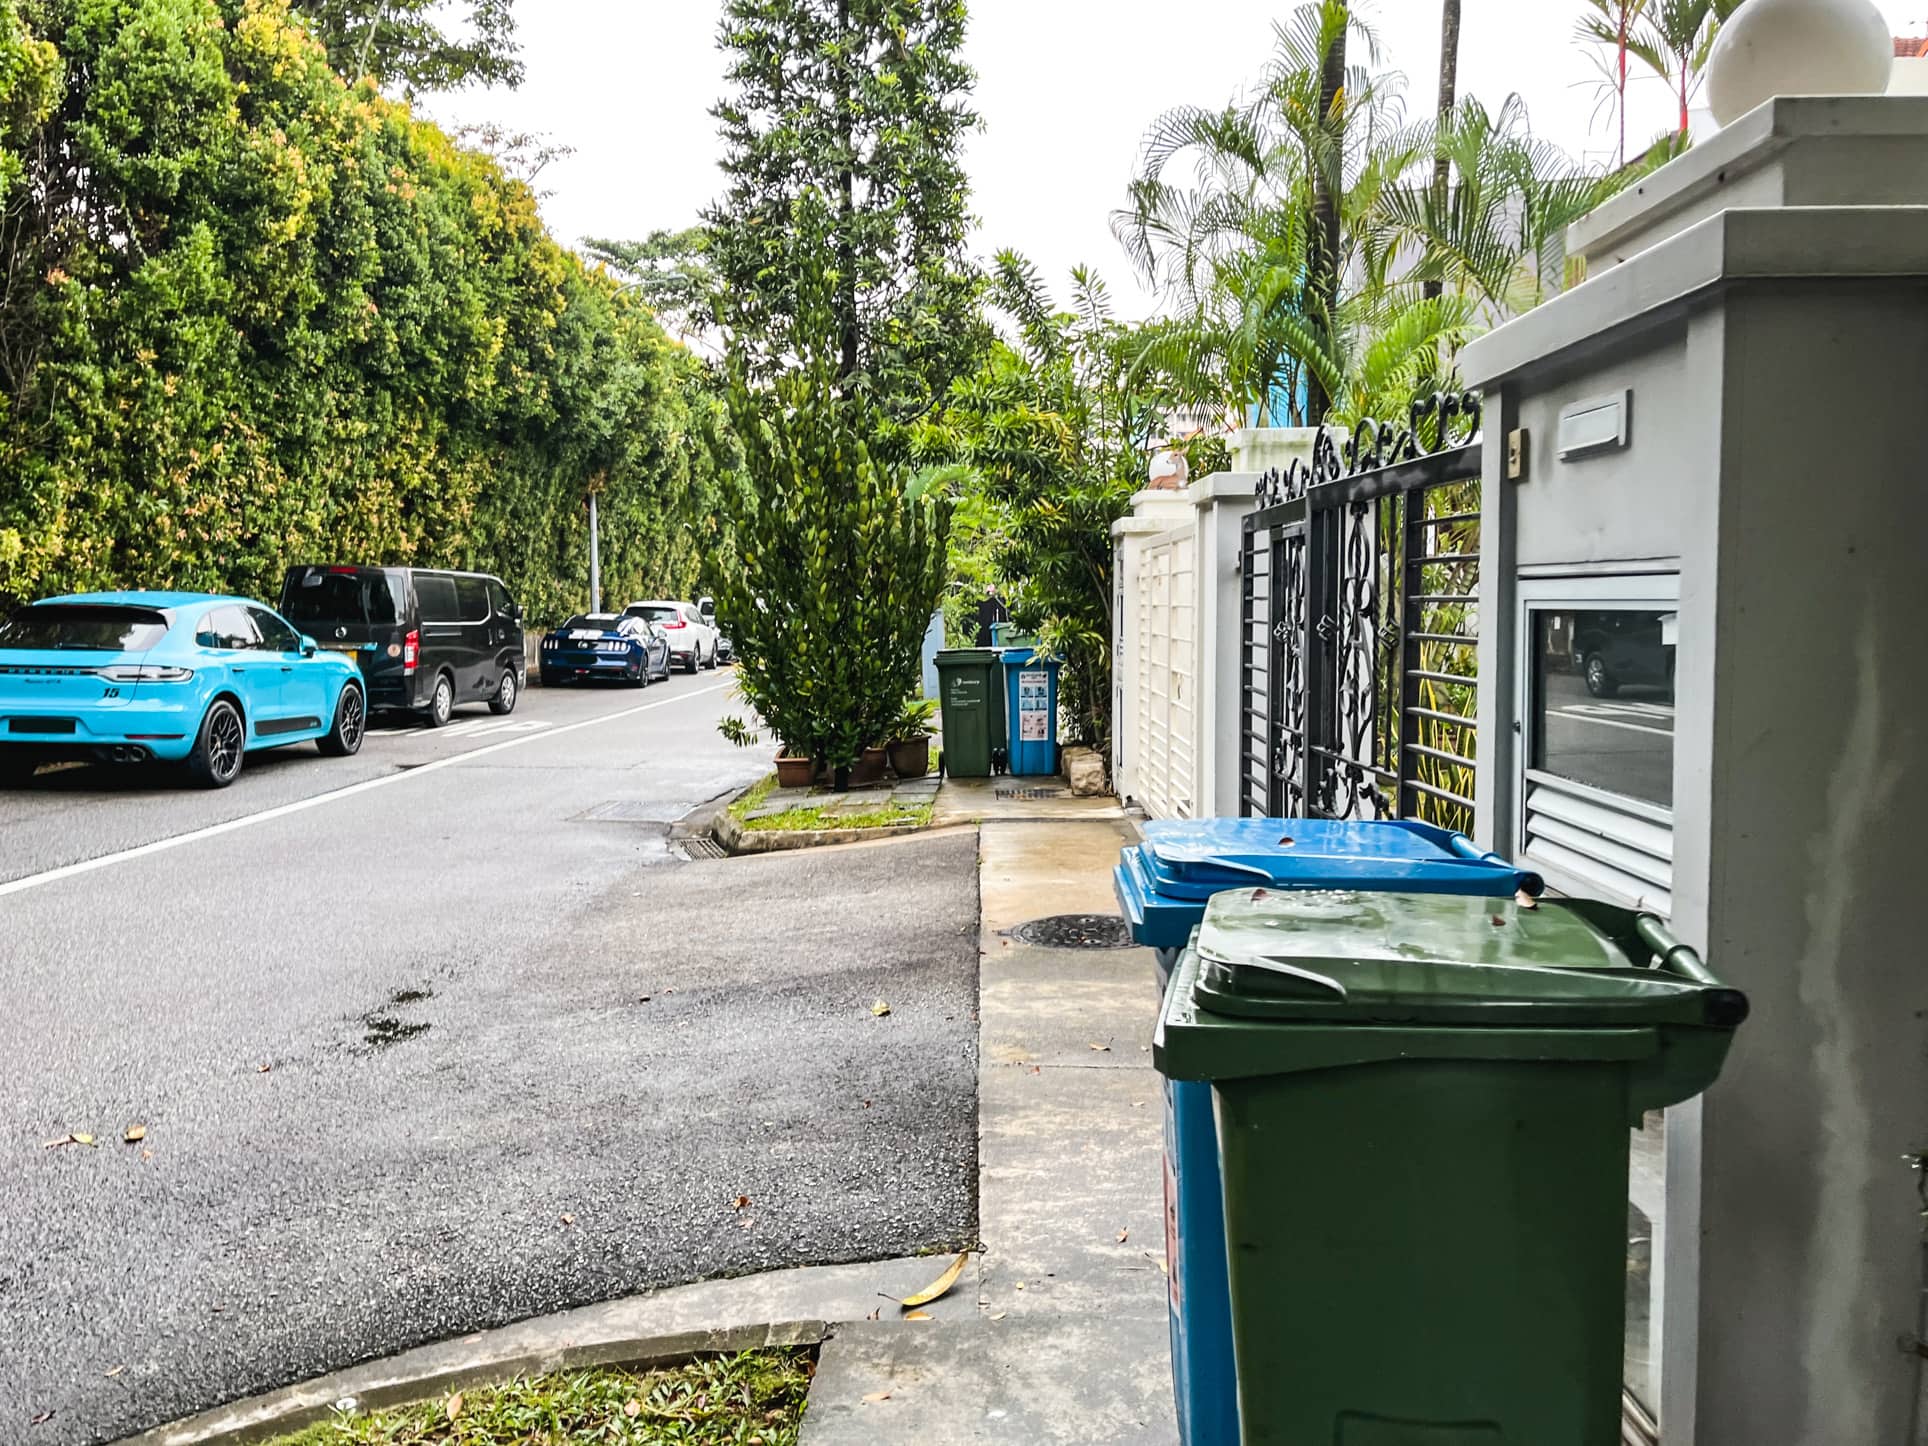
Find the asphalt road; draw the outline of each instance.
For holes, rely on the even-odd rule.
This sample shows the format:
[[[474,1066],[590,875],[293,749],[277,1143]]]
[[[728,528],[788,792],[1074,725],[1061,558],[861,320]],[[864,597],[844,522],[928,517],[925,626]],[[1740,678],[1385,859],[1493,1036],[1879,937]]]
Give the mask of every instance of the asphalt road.
[[[882,1257],[975,1239],[975,847],[969,837],[743,860],[684,862],[668,844],[669,821],[759,773],[763,760],[724,744],[713,725],[728,706],[726,672],[630,692],[532,690],[509,721],[473,709],[449,729],[381,731],[354,761],[323,760],[306,746],[251,761],[233,789],[200,794],[159,773],[72,769],[0,799],[0,1442],[102,1442],[238,1397],[431,1340],[665,1284],[794,1264]],[[46,1147],[74,1132],[100,1143]]]

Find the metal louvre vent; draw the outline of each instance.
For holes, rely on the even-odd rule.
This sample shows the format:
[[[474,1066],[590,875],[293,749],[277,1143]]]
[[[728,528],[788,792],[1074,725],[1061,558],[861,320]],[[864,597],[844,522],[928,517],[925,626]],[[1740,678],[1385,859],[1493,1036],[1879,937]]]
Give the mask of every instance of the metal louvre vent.
[[[1668,916],[1672,913],[1673,838],[1671,812],[1534,772],[1528,774],[1523,853],[1528,860],[1585,884],[1611,899]]]

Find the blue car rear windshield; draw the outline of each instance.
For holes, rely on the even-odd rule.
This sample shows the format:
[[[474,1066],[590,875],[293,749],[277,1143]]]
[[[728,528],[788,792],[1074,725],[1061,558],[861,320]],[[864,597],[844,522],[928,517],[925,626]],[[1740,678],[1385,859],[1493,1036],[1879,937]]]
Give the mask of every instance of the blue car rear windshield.
[[[168,632],[167,617],[152,609],[110,604],[38,604],[19,610],[0,625],[0,649],[23,650],[77,650],[123,652],[145,651],[157,645]]]

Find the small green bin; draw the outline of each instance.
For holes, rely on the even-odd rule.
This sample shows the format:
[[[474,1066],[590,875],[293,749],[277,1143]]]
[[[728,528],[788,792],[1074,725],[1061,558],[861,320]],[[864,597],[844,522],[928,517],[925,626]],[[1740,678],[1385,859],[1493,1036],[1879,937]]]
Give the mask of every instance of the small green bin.
[[[943,766],[950,776],[964,778],[991,777],[1006,746],[1004,673],[997,648],[941,649],[934,658],[938,673],[943,739]]]
[[[1714,1081],[1748,1005],[1651,917],[1594,903],[1381,893],[1244,889],[1214,896],[1165,997],[1154,1057],[1167,1077],[1212,1082],[1223,1170],[1234,1347],[1243,1441],[1328,1446],[1619,1446],[1629,1139],[1645,1111],[1690,1099]]]

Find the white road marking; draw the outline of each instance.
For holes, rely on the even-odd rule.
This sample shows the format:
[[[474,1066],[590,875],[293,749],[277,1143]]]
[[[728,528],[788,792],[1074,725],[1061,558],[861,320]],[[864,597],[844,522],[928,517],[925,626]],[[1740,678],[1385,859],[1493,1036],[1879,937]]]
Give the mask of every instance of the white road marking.
[[[115,865],[151,856],[420,777],[443,768],[460,765],[531,742],[546,740],[709,694],[730,686],[724,681],[694,692],[539,731],[525,732],[482,747],[450,755],[417,766],[159,840],[1,883],[0,898]]]
[[[521,720],[475,719],[438,730],[418,730],[406,735],[412,741],[436,741],[473,738],[498,733],[531,732],[554,726],[550,720]]]
[[[1672,729],[1653,727],[1600,716],[1579,706],[1556,709],[1552,716],[1564,718],[1572,721],[1672,738],[1674,734]]]

